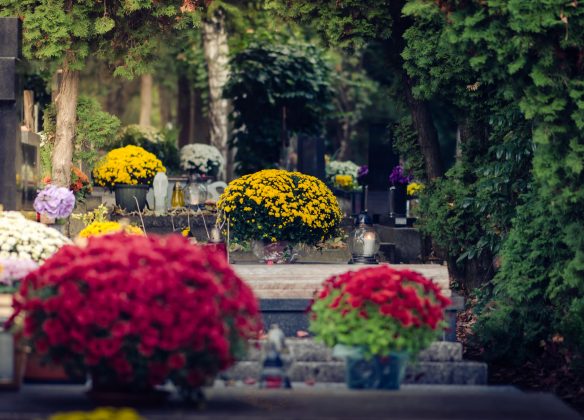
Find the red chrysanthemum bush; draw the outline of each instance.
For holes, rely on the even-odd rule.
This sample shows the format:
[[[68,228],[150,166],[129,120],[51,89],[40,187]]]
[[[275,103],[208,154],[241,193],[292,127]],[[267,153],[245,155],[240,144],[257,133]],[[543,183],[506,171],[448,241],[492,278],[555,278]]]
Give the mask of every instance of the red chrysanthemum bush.
[[[170,379],[180,388],[187,391],[199,387],[222,370],[230,366],[245,351],[248,338],[256,338],[262,326],[257,301],[251,289],[237,277],[222,254],[208,248],[193,245],[180,236],[155,237],[116,234],[90,238],[87,247],[66,246],[23,280],[19,297],[15,300],[16,310],[25,312],[24,333],[36,351],[72,370],[91,372],[95,384],[123,384],[131,389],[143,389]]]
[[[451,302],[432,281],[411,270],[397,270],[384,265],[349,272],[327,279],[311,304],[310,323],[310,330],[327,345],[332,347],[338,344],[360,347],[366,355],[387,356],[391,351],[406,352],[413,356],[426,347],[438,336],[445,325],[443,311]]]

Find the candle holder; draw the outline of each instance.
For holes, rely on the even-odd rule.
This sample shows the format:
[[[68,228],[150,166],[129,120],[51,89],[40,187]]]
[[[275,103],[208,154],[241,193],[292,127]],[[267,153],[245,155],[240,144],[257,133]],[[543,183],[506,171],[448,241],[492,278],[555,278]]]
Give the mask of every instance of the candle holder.
[[[349,237],[348,244],[351,254],[351,258],[348,263],[351,264],[378,264],[377,256],[380,246],[380,241],[377,232],[373,226],[371,219],[366,212],[361,212],[355,219],[355,228],[351,233]]]

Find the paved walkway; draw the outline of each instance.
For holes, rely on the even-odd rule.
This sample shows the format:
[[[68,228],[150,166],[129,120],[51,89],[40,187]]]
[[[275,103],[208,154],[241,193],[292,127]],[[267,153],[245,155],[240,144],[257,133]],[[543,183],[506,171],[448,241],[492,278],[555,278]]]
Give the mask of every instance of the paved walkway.
[[[524,393],[512,387],[450,386],[405,386],[399,391],[353,391],[333,386],[309,388],[298,384],[294,390],[260,390],[256,388],[231,387],[227,388],[216,387],[206,391],[207,400],[206,409],[199,410],[185,405],[175,396],[162,407],[138,410],[143,417],[153,420],[174,419],[303,419],[443,419],[454,420],[459,419],[472,420],[495,419],[546,419],[581,419],[578,414],[552,395]],[[0,420],[42,419],[57,411],[88,410],[95,408],[84,394],[86,387],[71,385],[25,385],[20,392],[0,392]]]

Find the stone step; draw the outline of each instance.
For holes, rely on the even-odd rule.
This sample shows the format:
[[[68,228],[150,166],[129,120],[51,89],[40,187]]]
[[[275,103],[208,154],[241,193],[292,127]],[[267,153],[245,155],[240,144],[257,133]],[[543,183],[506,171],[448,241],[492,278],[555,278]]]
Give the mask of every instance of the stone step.
[[[457,385],[485,385],[487,381],[487,365],[483,363],[466,361],[446,362],[428,362],[420,361],[407,366],[404,383],[408,384]],[[314,381],[318,383],[341,383],[345,381],[345,363],[341,361],[315,362],[300,361],[294,361],[288,365],[286,370],[291,382],[303,382]],[[224,374],[223,378],[233,380],[244,380],[250,378],[259,379],[262,370],[261,363],[254,361],[241,361]]]
[[[283,356],[287,359],[297,362],[322,362],[341,361],[333,357],[331,349],[320,343],[308,338],[300,339],[286,338],[286,344],[288,348],[288,353]],[[420,362],[457,362],[462,361],[462,344],[457,342],[437,341],[431,344],[429,348],[421,352],[416,359]],[[259,362],[263,358],[261,349],[263,346],[263,342],[256,342],[243,360]]]
[[[353,266],[346,264],[324,264],[269,265],[249,264],[234,264],[232,268],[254,291],[257,297],[261,299],[312,299],[315,291],[319,290],[323,281],[332,276],[341,274],[350,270],[358,270],[364,266]],[[447,296],[451,296],[447,266],[428,264],[398,264],[391,266],[398,269],[407,269],[415,271],[432,280],[442,291]]]

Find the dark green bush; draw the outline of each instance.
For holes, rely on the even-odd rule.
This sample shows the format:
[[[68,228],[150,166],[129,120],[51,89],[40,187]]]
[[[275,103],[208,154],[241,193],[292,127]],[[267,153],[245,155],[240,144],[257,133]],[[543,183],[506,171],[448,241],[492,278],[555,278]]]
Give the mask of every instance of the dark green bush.
[[[108,150],[129,145],[139,146],[152,153],[158,157],[166,168],[168,173],[176,173],[180,171],[180,159],[178,150],[176,144],[176,136],[171,131],[170,135],[165,135],[153,127],[145,127],[137,125],[130,125],[123,128],[109,145]]]

